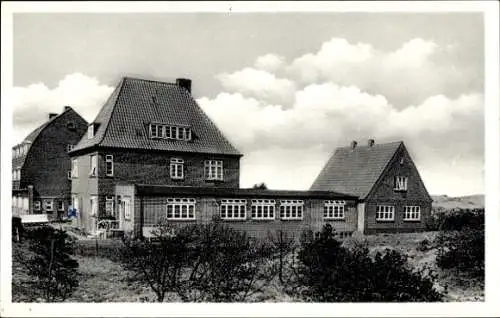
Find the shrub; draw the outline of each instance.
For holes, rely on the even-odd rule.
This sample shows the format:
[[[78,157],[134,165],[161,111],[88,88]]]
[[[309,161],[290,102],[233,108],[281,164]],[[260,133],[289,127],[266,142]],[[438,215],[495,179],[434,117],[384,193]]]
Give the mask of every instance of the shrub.
[[[467,209],[461,209],[456,211],[437,213],[430,217],[426,221],[426,226],[427,230],[432,231],[444,230],[445,231],[450,231],[454,230],[459,231],[465,227],[470,227],[478,229],[484,227],[484,209],[477,209],[473,210]]]
[[[71,257],[73,250],[73,240],[69,237],[65,231],[60,230],[49,227],[40,227],[28,231],[28,237],[30,241],[29,246],[30,250],[34,252],[34,256],[30,257],[26,265],[28,274],[32,276],[36,279],[33,285],[34,289],[33,291],[38,297],[50,302],[57,301],[62,301],[69,297],[78,285],[78,275],[77,270],[78,266],[78,262]]]
[[[484,257],[485,246],[484,229],[477,229],[469,226],[463,228],[459,231],[441,231],[437,238],[438,252],[436,260],[438,266],[444,269],[456,269],[464,273],[469,274],[480,279],[484,279]]]
[[[297,272],[299,284],[303,285],[302,297],[309,301],[328,302],[355,301],[436,301],[441,299],[441,295],[434,289],[433,284],[435,277],[413,269],[408,265],[406,256],[391,250],[387,250],[383,253],[377,252],[374,258],[370,258],[368,247],[361,245],[357,245],[351,248],[344,247],[341,242],[335,239],[333,230],[330,225],[325,225],[321,232],[316,235],[309,231],[304,233],[301,240],[301,248],[298,255],[299,261]]]

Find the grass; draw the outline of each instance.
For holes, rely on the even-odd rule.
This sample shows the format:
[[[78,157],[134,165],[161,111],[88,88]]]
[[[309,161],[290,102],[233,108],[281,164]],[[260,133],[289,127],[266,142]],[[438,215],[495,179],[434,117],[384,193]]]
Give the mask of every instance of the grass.
[[[118,240],[99,241],[99,253],[95,252],[95,240],[82,240],[77,243],[75,259],[79,262],[79,271],[80,275],[79,286],[67,301],[72,302],[150,302],[155,301],[156,297],[149,287],[133,281],[133,273],[125,270],[120,264],[117,256],[118,248],[122,243]],[[424,251],[417,249],[421,241],[426,239],[432,243],[438,232],[425,232],[421,233],[389,234],[370,235],[363,238],[372,252],[379,251],[389,248],[397,249],[408,255],[410,264],[419,269],[425,265],[430,266],[438,275],[438,282],[436,286],[437,290],[446,291],[444,301],[484,301],[484,283],[473,280],[454,271],[439,269],[435,264],[436,250],[431,244],[430,249]],[[23,262],[31,255],[25,243],[13,243],[13,261],[12,302],[35,301],[30,290],[30,283],[34,280],[26,274],[23,268]],[[301,300],[290,297],[283,291],[283,287],[276,278],[264,291],[251,296],[249,302],[300,302]],[[178,302],[176,295],[169,294],[164,301],[171,302]],[[350,244],[359,239],[353,238],[344,242]]]

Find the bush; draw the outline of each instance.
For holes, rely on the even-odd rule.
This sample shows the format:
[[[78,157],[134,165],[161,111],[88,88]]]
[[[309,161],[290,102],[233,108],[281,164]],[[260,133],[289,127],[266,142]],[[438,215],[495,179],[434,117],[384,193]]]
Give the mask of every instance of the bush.
[[[477,209],[473,210],[465,209],[458,210],[449,212],[438,213],[432,216],[426,220],[426,224],[427,230],[434,231],[442,230],[447,231],[459,231],[465,227],[469,227],[479,229],[484,227],[484,209]]]
[[[480,279],[484,279],[484,257],[485,246],[484,229],[478,229],[469,226],[463,228],[459,231],[441,231],[437,238],[438,252],[436,260],[438,266],[444,269],[456,269],[464,273],[469,274]]]
[[[250,239],[245,232],[241,232],[219,222],[215,221],[208,224],[194,224],[178,227],[171,226],[167,223],[160,224],[153,240],[149,241],[133,240],[124,240],[125,245],[124,252],[125,266],[135,272],[139,280],[148,284],[156,294],[158,301],[163,301],[166,293],[171,292],[175,293],[184,301],[201,301],[222,302],[243,301],[253,294],[260,291],[269,284],[275,272],[270,263],[273,251],[271,247]]]
[[[328,302],[361,301],[367,302],[382,301],[435,301],[440,300],[442,296],[434,289],[433,284],[435,277],[429,274],[424,275],[422,271],[414,271],[408,264],[405,256],[396,251],[388,250],[383,253],[377,252],[374,258],[370,258],[368,248],[359,244],[351,248],[344,247],[341,242],[337,241],[330,225],[326,225],[318,235],[313,235],[311,231],[304,233],[301,240],[301,248],[298,255],[299,262],[297,271],[298,281],[303,287],[302,297],[309,301]]]
[[[49,302],[58,301],[62,301],[69,297],[78,285],[77,272],[78,262],[71,257],[73,250],[73,240],[69,237],[65,231],[60,230],[49,227],[40,227],[31,230],[27,233],[30,241],[29,246],[30,250],[34,252],[34,256],[30,257],[26,264],[28,274],[32,276],[36,279],[33,283],[34,290],[33,291],[37,298],[41,298]]]

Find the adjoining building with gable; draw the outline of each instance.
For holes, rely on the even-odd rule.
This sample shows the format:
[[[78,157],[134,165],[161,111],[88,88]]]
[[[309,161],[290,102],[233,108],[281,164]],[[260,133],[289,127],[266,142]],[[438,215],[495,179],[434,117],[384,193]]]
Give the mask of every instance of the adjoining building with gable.
[[[432,200],[407,149],[402,141],[379,144],[375,144],[374,139],[369,139],[367,145],[361,146],[354,140],[349,147],[337,148],[323,168],[309,190],[336,191],[353,195],[359,198],[358,206],[357,228],[361,233],[388,232],[403,232],[425,230],[425,219],[430,216],[432,207]]]

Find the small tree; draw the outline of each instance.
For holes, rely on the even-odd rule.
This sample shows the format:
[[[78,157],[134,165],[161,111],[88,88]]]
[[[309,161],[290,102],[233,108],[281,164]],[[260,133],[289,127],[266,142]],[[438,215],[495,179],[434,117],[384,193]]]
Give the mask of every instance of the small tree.
[[[27,261],[28,274],[36,278],[34,285],[39,298],[42,298],[49,302],[60,301],[67,299],[78,285],[78,275],[77,270],[78,266],[78,262],[71,257],[74,241],[69,237],[65,231],[52,228],[53,227],[42,227],[33,230],[29,233],[30,243],[30,249],[36,254]]]
[[[253,188],[256,189],[268,189],[267,185],[265,184],[267,183],[262,182],[260,182],[262,183],[254,184]]]
[[[135,279],[147,284],[152,290],[156,294],[158,302],[163,302],[167,292],[182,293],[186,281],[185,280],[183,274],[190,261],[189,257],[190,251],[188,246],[192,241],[192,227],[186,227],[180,229],[180,230],[165,222],[161,222],[153,233],[153,237],[149,240],[136,238],[132,239],[127,237],[123,239],[124,246],[123,251],[124,266],[136,274]]]

